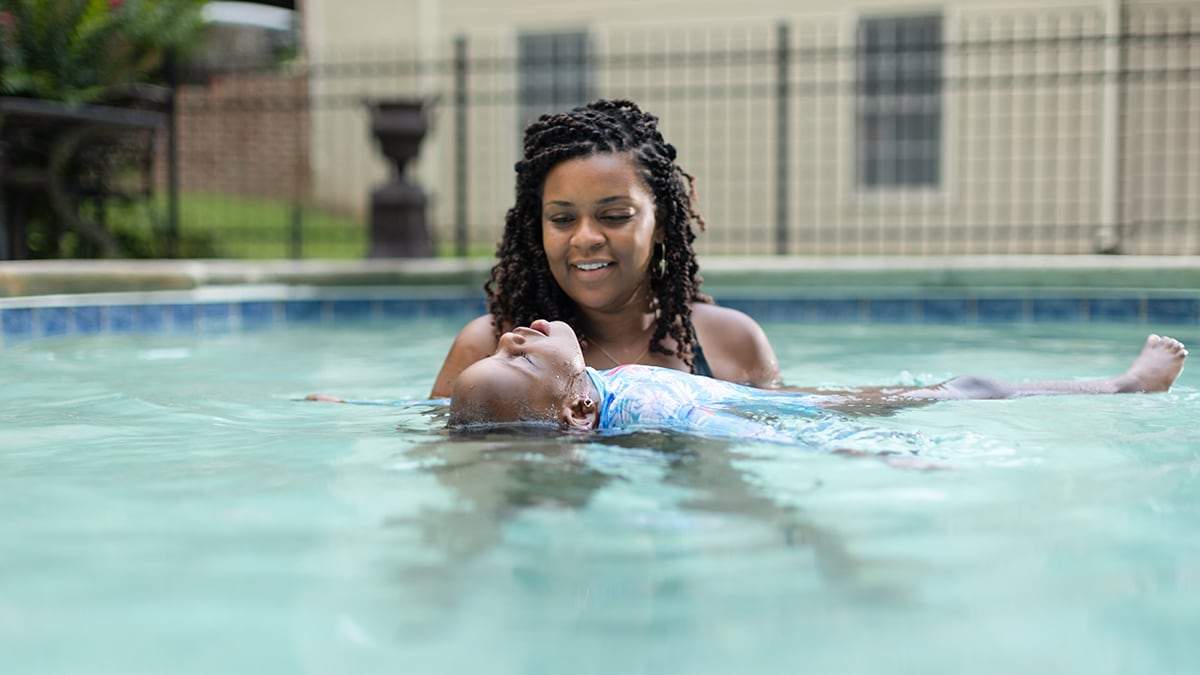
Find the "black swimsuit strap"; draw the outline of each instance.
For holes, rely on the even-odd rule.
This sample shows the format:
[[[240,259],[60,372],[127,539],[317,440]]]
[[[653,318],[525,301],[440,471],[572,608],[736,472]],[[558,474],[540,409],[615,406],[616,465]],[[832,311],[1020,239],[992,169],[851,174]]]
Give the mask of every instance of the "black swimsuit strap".
[[[712,370],[707,361],[701,346],[697,340],[693,338],[693,343],[692,347],[693,353],[693,362],[694,374],[707,377],[713,377]]]

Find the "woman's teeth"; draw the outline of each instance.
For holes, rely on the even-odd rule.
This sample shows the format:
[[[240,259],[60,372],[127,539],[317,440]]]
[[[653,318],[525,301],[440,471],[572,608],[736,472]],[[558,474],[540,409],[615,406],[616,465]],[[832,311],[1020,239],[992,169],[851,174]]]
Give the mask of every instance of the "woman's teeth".
[[[575,267],[581,270],[586,271],[590,271],[602,268],[608,265],[610,263],[585,263],[583,264],[576,264]]]

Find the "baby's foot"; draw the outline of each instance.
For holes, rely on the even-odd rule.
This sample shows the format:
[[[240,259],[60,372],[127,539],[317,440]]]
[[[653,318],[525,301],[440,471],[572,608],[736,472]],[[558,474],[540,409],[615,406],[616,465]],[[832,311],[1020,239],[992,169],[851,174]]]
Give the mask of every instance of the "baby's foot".
[[[1188,355],[1188,351],[1180,341],[1170,337],[1150,334],[1140,354],[1134,361],[1126,373],[1115,379],[1120,393],[1148,392],[1163,392],[1169,389],[1183,370],[1185,359]]]

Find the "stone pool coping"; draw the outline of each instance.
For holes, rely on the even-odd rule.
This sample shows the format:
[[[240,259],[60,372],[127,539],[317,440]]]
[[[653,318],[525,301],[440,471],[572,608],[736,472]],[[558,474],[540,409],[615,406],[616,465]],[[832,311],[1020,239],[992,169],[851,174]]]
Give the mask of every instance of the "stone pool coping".
[[[221,333],[281,326],[439,318],[462,322],[486,312],[482,288],[491,260],[274,261],[45,261],[0,263],[0,348],[46,338],[101,334],[184,332]],[[1155,330],[1200,326],[1200,257],[998,256],[930,258],[702,258],[706,291],[723,305],[738,309],[762,321],[880,324],[925,323],[957,324],[1115,322],[1144,324]]]
[[[1200,290],[1200,256],[976,256],[876,257],[712,257],[700,257],[706,291],[751,290],[770,296],[848,294],[868,288],[895,294],[960,292],[983,289],[1114,289],[1188,293]],[[0,261],[0,299],[90,293],[177,291],[233,286],[382,287],[437,287],[479,291],[493,263],[492,259],[371,259],[342,261],[322,260],[280,261],[170,260]]]

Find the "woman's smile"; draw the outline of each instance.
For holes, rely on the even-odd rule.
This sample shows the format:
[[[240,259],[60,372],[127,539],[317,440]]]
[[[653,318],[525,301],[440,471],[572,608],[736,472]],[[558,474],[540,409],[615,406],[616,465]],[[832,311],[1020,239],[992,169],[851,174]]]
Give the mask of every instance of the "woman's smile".
[[[645,299],[645,280],[656,237],[655,201],[639,175],[636,162],[627,156],[616,154],[598,154],[563,162],[549,172],[544,183],[542,225],[544,250],[552,274],[563,291],[582,308],[609,311],[635,303],[640,306]]]
[[[576,262],[570,263],[569,268],[572,274],[579,282],[589,285],[594,285],[598,283],[602,283],[612,275],[616,268],[616,264],[610,261],[604,262]]]

